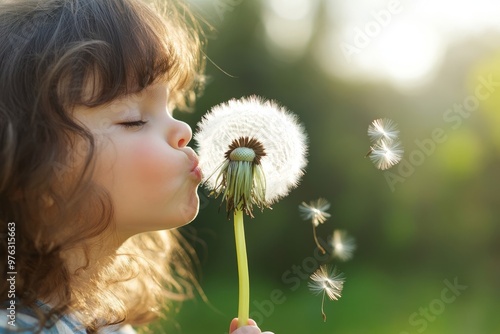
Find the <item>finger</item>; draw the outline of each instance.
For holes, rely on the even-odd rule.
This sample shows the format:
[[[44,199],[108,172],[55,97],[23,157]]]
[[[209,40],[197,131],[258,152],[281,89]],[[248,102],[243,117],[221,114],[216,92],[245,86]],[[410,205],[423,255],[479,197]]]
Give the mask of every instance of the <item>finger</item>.
[[[258,327],[254,326],[244,326],[235,330],[232,334],[262,334],[262,333]]]
[[[238,320],[239,319],[235,318],[231,320],[230,326],[229,333],[231,333],[237,329],[238,325]]]
[[[238,327],[238,318],[233,318],[230,324],[229,334],[235,331]],[[252,319],[249,319],[248,321],[248,325],[257,327],[257,323]]]
[[[248,321],[248,325],[252,326],[256,326],[257,328],[257,324],[253,319],[249,319]]]

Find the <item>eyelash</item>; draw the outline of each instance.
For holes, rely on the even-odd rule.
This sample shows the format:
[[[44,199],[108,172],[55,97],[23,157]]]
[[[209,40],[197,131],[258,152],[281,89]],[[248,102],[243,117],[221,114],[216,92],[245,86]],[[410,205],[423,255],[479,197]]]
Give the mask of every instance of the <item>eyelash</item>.
[[[144,126],[147,122],[148,121],[144,121],[140,120],[141,121],[125,122],[118,124],[126,128],[133,128],[140,127]]]

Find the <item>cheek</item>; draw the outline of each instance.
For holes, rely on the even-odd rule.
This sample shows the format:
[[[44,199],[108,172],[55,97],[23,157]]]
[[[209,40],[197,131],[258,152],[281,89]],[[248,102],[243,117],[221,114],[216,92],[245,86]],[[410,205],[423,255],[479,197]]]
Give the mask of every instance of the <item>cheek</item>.
[[[140,143],[124,148],[124,152],[120,155],[118,161],[126,171],[125,173],[139,182],[148,184],[160,182],[166,178],[170,177],[175,169],[175,161],[169,158],[165,148],[160,145],[148,144],[144,143]]]
[[[119,195],[134,196],[154,197],[158,191],[164,191],[175,184],[174,180],[180,168],[179,163],[179,159],[171,149],[163,142],[143,140],[141,141],[128,142],[124,141],[110,146],[105,150],[110,154],[104,154],[103,168],[101,170],[105,172],[100,174],[100,180],[111,189],[117,191]]]

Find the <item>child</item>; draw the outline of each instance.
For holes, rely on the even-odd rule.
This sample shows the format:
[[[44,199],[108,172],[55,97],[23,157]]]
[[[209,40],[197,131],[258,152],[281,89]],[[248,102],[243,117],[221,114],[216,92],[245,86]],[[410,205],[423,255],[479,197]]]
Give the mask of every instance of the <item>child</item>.
[[[174,119],[171,112],[174,108],[188,108],[199,85],[203,64],[200,49],[200,41],[185,8],[169,5],[148,5],[139,0],[0,0],[0,176],[1,264],[7,278],[0,282],[0,333],[133,333],[131,325],[142,327],[172,308],[171,302],[192,297],[197,285],[191,273],[193,251],[175,229],[194,220],[198,211],[197,188],[202,178],[195,153],[188,146],[192,133],[188,125]],[[235,334],[261,333],[254,322],[237,330],[233,319],[229,331]]]

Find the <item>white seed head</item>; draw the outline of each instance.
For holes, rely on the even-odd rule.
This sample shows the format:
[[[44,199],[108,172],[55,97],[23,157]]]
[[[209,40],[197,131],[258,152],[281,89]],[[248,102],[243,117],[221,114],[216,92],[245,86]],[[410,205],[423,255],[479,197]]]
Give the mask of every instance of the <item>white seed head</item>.
[[[340,230],[335,230],[330,243],[333,249],[333,256],[337,258],[342,261],[346,261],[351,259],[356,248],[356,244],[354,238],[348,235],[346,231]]]
[[[311,292],[315,294],[326,293],[328,297],[332,300],[338,300],[341,296],[342,291],[345,280],[344,273],[337,274],[336,268],[331,269],[326,265],[321,265],[319,269],[318,269],[310,276],[311,282],[307,283]]]
[[[326,200],[322,198],[317,199],[319,200],[312,201],[308,204],[303,202],[299,205],[299,209],[301,216],[304,220],[311,220],[312,224],[316,226],[325,222],[331,215],[325,211],[330,208],[330,203]]]
[[[397,139],[399,134],[399,130],[397,128],[397,124],[393,120],[386,118],[376,119],[369,125],[368,130],[368,135],[370,139],[373,143],[377,142],[382,139],[387,139],[385,140],[393,141]]]
[[[209,178],[205,180],[207,187],[213,189],[217,188],[217,177],[209,177],[219,169],[224,160],[224,155],[233,141],[243,137],[253,138],[259,141],[264,147],[266,154],[260,161],[266,182],[265,200],[268,204],[272,204],[280,198],[287,195],[289,191],[297,185],[307,163],[307,137],[303,128],[298,122],[297,117],[273,101],[268,101],[256,96],[231,100],[213,107],[202,119],[197,126],[197,130],[194,137],[200,159],[199,166]]]
[[[404,150],[400,141],[393,141],[382,139],[371,147],[371,151],[369,154],[370,159],[375,165],[378,169],[385,170],[389,168],[398,163],[402,158]]]

